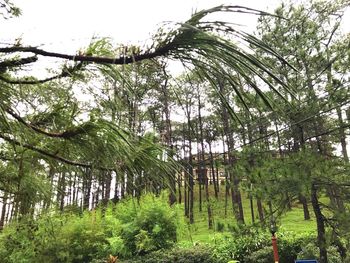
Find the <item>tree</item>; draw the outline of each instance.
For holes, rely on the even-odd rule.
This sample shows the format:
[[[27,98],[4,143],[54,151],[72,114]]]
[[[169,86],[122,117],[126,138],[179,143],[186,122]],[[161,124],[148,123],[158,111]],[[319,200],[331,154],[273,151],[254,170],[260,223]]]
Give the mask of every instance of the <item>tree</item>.
[[[342,36],[338,33],[344,8],[349,5],[349,1],[325,2],[318,2],[310,1],[302,5],[284,4],[275,11],[276,17],[265,17],[260,19],[259,31],[261,37],[268,45],[284,55],[291,64],[297,69],[298,73],[289,70],[272,58],[266,58],[280,65],[278,76],[292,88],[294,96],[285,95],[290,103],[283,105],[278,117],[289,125],[288,132],[292,142],[288,147],[289,151],[305,153],[306,148],[310,148],[328,158],[334,158],[332,146],[331,133],[339,130],[343,153],[346,147],[343,134],[342,114],[340,108],[347,103],[346,96],[341,96],[338,90],[340,86],[336,84],[336,76],[331,73],[339,58],[337,52],[332,52],[334,45]],[[327,262],[324,216],[319,205],[318,193],[322,189],[318,182],[322,178],[312,177],[313,181],[309,182],[307,188],[311,196],[311,200],[318,226],[318,245],[320,249],[320,262]],[[327,191],[330,200],[336,200],[338,195],[335,185],[322,185]],[[338,108],[338,127],[334,128],[331,118],[325,114]],[[308,212],[305,191],[300,191],[299,200],[303,203],[305,218],[308,218]],[[332,98],[335,94],[339,94],[341,98],[335,106],[332,102]],[[322,95],[329,94],[330,100]],[[332,202],[339,204],[339,200]]]

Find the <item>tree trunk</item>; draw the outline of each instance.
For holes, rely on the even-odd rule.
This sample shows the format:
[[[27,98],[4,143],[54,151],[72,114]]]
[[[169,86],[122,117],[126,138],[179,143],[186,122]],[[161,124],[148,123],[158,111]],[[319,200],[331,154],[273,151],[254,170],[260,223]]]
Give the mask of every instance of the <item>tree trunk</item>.
[[[85,171],[83,185],[83,208],[84,210],[88,210],[89,208],[90,197],[92,184],[92,170],[88,168]]]
[[[218,200],[218,183],[216,179],[216,177],[214,165],[214,161],[212,149],[210,141],[208,144],[209,148],[210,162],[211,173],[214,189],[214,194],[216,199]]]
[[[341,108],[339,107],[336,108],[337,111],[339,127],[339,134],[342,151],[342,154],[345,162],[348,163],[349,161],[349,159],[347,151],[346,139],[344,126],[344,122],[342,116]]]
[[[194,180],[193,165],[192,144],[192,140],[191,131],[192,133],[191,124],[191,120],[189,114],[188,116],[188,131],[189,151],[189,192],[188,196],[189,206],[189,215],[190,223],[193,224],[194,222],[194,216],[193,212],[194,204]]]
[[[105,182],[104,197],[103,195],[104,199],[104,203],[107,204],[110,198],[111,192],[112,175],[112,172],[106,172],[105,177],[106,177]]]
[[[257,198],[257,205],[259,218],[260,222],[263,222],[264,220],[264,211],[262,203],[260,198]]]
[[[304,220],[310,220],[310,215],[307,203],[307,201],[306,197],[302,194],[300,193],[298,196],[300,202],[303,206],[304,218]],[[288,202],[290,201],[288,200],[287,200]]]
[[[66,190],[65,192],[66,188],[66,176],[65,172],[62,172],[61,179],[60,187],[59,191],[61,192],[60,195],[60,211],[63,211],[64,209],[65,202]]]
[[[198,141],[199,141],[197,137],[197,174],[198,190],[198,194],[199,208],[199,212],[202,212],[202,186],[204,182],[203,174],[201,172],[200,152],[199,145]]]
[[[5,223],[5,219],[7,204],[7,198],[8,194],[5,192],[3,196],[2,203],[2,207],[0,221],[0,232],[3,228]]]
[[[198,89],[198,110],[199,130],[200,137],[201,151],[201,163],[200,167],[201,179],[203,179],[204,177],[205,183],[206,204],[207,206],[208,224],[208,228],[210,229],[214,228],[213,227],[212,208],[211,207],[209,193],[209,186],[207,173],[205,157],[205,149],[204,144],[203,127],[201,113],[201,107],[202,107],[201,103],[201,99],[200,94]]]
[[[224,166],[225,184],[225,210],[224,208],[225,219],[227,216],[228,204],[229,188],[229,184],[227,172],[227,161],[225,147],[225,138],[223,134],[223,142],[222,140],[223,146],[223,152]]]
[[[182,179],[182,175],[181,172],[178,176],[177,180],[178,186],[178,203],[181,204],[182,202],[182,190],[181,192],[182,184],[181,186],[182,182],[183,178]]]
[[[232,133],[230,126],[228,114],[226,107],[223,104],[222,109],[222,116],[224,131],[226,137],[228,154],[228,161],[230,172],[229,170],[229,175],[231,190],[231,198],[232,202],[233,212],[237,221],[238,222],[244,224],[244,218],[243,207],[241,198],[241,194],[239,190],[239,185],[240,181],[236,174],[235,175],[233,171],[235,159],[233,155],[234,143]],[[224,87],[223,83],[219,83],[220,87],[220,92],[224,93]]]
[[[253,225],[255,223],[255,219],[254,208],[253,197],[251,193],[249,195],[250,207],[252,221]],[[251,189],[251,191],[252,193],[253,184],[250,185]]]
[[[164,74],[165,80],[163,85],[161,85],[163,94],[163,111],[165,115],[165,142],[168,147],[169,147],[170,151],[170,158],[174,157],[173,156],[172,134],[171,124],[170,113],[169,104],[168,83],[168,76],[164,65],[162,69]],[[176,183],[175,174],[171,174],[169,177],[169,186],[170,190],[169,197],[169,201],[170,205],[174,204],[176,201]]]
[[[328,263],[327,254],[326,242],[325,229],[324,220],[318,200],[317,193],[317,189],[314,183],[312,183],[311,190],[311,201],[313,208],[316,220],[317,226],[317,234],[318,232],[317,241],[320,253],[320,263]]]

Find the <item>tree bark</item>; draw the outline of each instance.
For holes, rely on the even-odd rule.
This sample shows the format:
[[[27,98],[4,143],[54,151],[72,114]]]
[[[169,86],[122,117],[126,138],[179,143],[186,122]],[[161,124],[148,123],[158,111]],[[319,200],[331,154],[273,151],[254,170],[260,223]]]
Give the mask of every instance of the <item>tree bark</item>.
[[[233,212],[237,221],[238,222],[244,224],[244,218],[243,207],[241,198],[241,194],[239,190],[239,185],[240,181],[236,174],[234,174],[233,170],[235,159],[233,153],[234,143],[227,110],[224,105],[222,111],[222,116],[224,131],[226,137],[228,154],[228,162],[230,170],[229,173],[230,182],[231,190],[231,198],[232,202]],[[224,84],[220,81],[220,92],[225,93],[224,88]]]
[[[348,163],[349,161],[349,157],[348,157],[346,140],[345,129],[343,128],[344,126],[344,122],[342,116],[341,108],[339,107],[336,108],[336,109],[338,117],[339,129],[339,137],[341,145],[342,150],[342,154],[345,162]]]
[[[7,204],[7,197],[8,195],[5,191],[2,201],[2,207],[1,211],[0,224],[0,232],[3,228],[5,223],[5,219]]]
[[[300,202],[303,206],[304,218],[304,220],[310,220],[310,215],[307,203],[307,201],[306,197],[302,194],[300,193],[298,197]],[[289,200],[286,201],[289,202]]]
[[[218,183],[216,179],[215,169],[214,166],[214,159],[212,149],[211,143],[209,141],[208,143],[209,149],[210,161],[210,165],[212,178],[214,189],[214,194],[216,199],[218,200]]]
[[[322,214],[317,195],[317,190],[316,186],[313,182],[311,188],[311,201],[313,208],[316,220],[317,226],[317,234],[318,232],[317,241],[320,253],[320,263],[328,263],[327,254],[326,240],[325,231],[324,218]]]
[[[205,149],[204,144],[203,127],[201,113],[201,106],[202,108],[201,102],[201,98],[198,90],[198,109],[199,129],[200,134],[201,154],[201,160],[200,171],[202,176],[200,177],[204,178],[205,182],[206,206],[207,205],[208,224],[208,228],[210,229],[214,228],[213,227],[212,208],[211,207],[209,193],[209,186],[207,173],[205,157]]]

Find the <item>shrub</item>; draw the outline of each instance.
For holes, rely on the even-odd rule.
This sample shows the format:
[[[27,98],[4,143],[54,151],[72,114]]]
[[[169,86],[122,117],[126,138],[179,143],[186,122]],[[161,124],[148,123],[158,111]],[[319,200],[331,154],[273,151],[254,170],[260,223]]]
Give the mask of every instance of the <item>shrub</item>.
[[[128,256],[140,254],[145,254],[156,250],[169,248],[173,246],[177,239],[177,215],[176,210],[170,207],[165,196],[157,198],[152,195],[146,195],[139,200],[139,204],[133,199],[126,200],[117,206],[115,215],[122,224],[120,235],[124,242],[127,253],[121,253],[117,251],[121,256]]]
[[[247,257],[245,260],[245,262],[264,263],[268,263],[273,262],[274,258],[273,257],[273,252],[271,247],[265,247],[261,249],[253,252],[249,255]]]
[[[150,253],[141,257],[137,257],[130,260],[125,261],[121,261],[121,263],[170,263],[168,262],[175,263],[220,263],[220,261],[217,261],[213,256],[210,251],[211,251],[209,247],[203,246],[195,246],[191,248],[177,248],[169,250],[161,250]]]
[[[9,226],[5,227],[0,236],[0,254],[1,262],[6,263],[18,262],[25,263],[30,262],[34,262],[36,253],[35,250],[34,241],[33,243],[34,238],[35,226],[32,221],[27,219],[22,219],[23,224],[15,222]]]
[[[278,243],[278,250],[280,258],[280,262],[282,263],[286,263],[293,262],[297,259],[297,255],[307,243],[314,241],[316,237],[315,236],[308,233],[303,234],[297,236],[292,233],[287,233],[282,232],[279,234]]]
[[[177,233],[176,210],[170,208],[165,197],[157,198],[151,194],[142,198],[138,204],[133,200],[127,200],[116,205],[111,205],[102,211],[100,208],[90,212],[85,212],[81,215],[71,213],[49,212],[34,220],[30,218],[24,218],[20,221],[8,224],[0,234],[0,261],[6,263],[39,262],[55,263],[64,262],[96,262],[101,258],[101,262],[109,255],[128,256],[145,254],[159,249],[170,248],[176,241]]]
[[[319,249],[315,244],[314,242],[308,244],[304,247],[302,249],[298,254],[298,259],[319,259]],[[343,261],[336,247],[332,246],[329,246],[327,250],[328,257],[328,261],[334,263],[342,263]]]
[[[212,250],[215,257],[224,262],[234,259],[238,260],[240,263],[261,262],[272,262],[273,254],[271,239],[271,234],[267,231],[258,227],[251,227],[238,226],[234,227],[231,227],[232,232],[232,236],[223,236],[217,241]],[[315,240],[315,236],[308,234],[309,233],[297,236],[291,233],[284,233],[282,232],[278,234],[278,250],[281,263],[285,263],[294,262],[298,254],[307,243]]]
[[[216,231],[221,232],[223,232],[225,228],[225,224],[219,221],[216,223]]]

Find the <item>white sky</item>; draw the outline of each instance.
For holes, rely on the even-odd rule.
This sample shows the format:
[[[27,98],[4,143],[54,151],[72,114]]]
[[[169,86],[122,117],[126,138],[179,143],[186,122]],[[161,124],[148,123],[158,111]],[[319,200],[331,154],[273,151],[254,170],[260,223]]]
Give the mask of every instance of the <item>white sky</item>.
[[[38,46],[46,50],[70,54],[76,54],[78,50],[88,46],[93,36],[102,37],[111,37],[116,44],[134,44],[142,46],[161,25],[164,21],[183,22],[190,18],[191,14],[197,10],[205,9],[224,4],[240,5],[264,11],[272,12],[280,4],[281,0],[165,0],[49,0],[11,0],[15,5],[22,9],[22,13],[20,17],[7,20],[1,20],[1,26],[0,45],[15,43],[15,39],[20,38],[23,45]],[[217,20],[233,22],[244,25],[241,29],[247,32],[251,33],[255,30],[257,19],[255,15],[232,13],[221,13],[213,17]],[[343,23],[350,26],[350,16],[348,11]]]
[[[103,0],[96,1],[87,0],[12,0],[16,5],[21,8],[23,13],[20,17],[1,22],[2,25],[0,43],[13,43],[14,39],[21,37],[23,45],[40,45],[44,44],[44,48],[67,53],[74,52],[83,46],[87,46],[93,36],[104,37],[112,37],[119,44],[141,44],[153,34],[163,21],[183,22],[188,19],[194,11],[213,7],[222,4],[228,4],[241,5],[261,10],[273,11],[280,1],[276,0],[238,0],[234,1],[216,0]],[[232,20],[246,26],[245,30],[252,32],[256,23],[256,16],[250,15],[230,14],[226,16],[221,14],[219,20]]]

